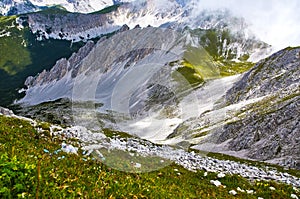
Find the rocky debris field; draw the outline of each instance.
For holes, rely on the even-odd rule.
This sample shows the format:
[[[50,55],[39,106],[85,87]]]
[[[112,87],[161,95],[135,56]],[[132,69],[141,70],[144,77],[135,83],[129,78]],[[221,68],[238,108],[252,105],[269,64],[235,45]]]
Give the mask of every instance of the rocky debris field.
[[[210,172],[216,172],[223,175],[223,174],[227,175],[236,174],[251,180],[274,180],[283,183],[290,184],[296,187],[300,187],[300,179],[285,172],[284,173],[280,172],[273,168],[269,167],[257,167],[228,160],[221,160],[205,156],[193,151],[189,152],[182,149],[178,149],[165,145],[157,146],[148,141],[142,140],[135,138],[124,138],[116,136],[110,137],[105,136],[103,133],[93,133],[83,127],[73,127],[58,130],[57,127],[53,127],[58,131],[53,132],[53,136],[63,136],[67,139],[76,138],[80,144],[80,148],[87,154],[97,154],[103,161],[103,157],[99,149],[116,150],[124,151],[133,154],[137,154],[144,157],[151,157],[155,156],[167,160],[173,161],[177,164],[182,166],[187,169],[192,171],[203,170]],[[111,158],[103,156],[105,159]]]

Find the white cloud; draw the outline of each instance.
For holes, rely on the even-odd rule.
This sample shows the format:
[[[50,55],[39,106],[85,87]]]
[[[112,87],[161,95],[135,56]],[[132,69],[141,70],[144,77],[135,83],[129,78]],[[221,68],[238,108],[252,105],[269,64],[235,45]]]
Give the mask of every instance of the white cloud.
[[[243,16],[250,25],[251,30],[262,40],[274,46],[276,50],[290,46],[300,46],[300,0],[251,0],[253,1],[246,0],[192,0],[197,6],[196,10],[207,9],[213,9],[228,8],[234,15]]]

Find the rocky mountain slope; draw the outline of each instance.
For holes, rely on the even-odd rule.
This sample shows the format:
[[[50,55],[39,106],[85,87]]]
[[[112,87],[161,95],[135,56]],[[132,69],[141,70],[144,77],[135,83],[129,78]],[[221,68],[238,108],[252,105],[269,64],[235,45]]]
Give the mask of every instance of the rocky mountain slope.
[[[245,74],[241,81],[236,84],[233,88],[229,90],[226,96],[226,102],[230,104],[240,102],[240,101],[264,96],[265,97],[262,101],[252,105],[245,110],[245,117],[230,124],[225,125],[219,138],[218,143],[226,141],[230,139],[227,146],[230,150],[236,151],[247,150],[246,156],[250,158],[279,163],[283,165],[288,165],[300,170],[300,148],[299,141],[300,132],[299,125],[300,111],[299,107],[300,100],[299,96],[300,92],[300,53],[300,48],[287,48],[258,63],[252,70]],[[251,114],[246,114],[251,111]]]
[[[104,38],[95,43],[89,41],[78,53],[74,54],[68,59],[60,59],[50,71],[45,71],[34,77],[27,78],[26,83],[27,88],[25,97],[17,102],[22,104],[35,105],[64,98],[81,103],[89,101],[88,106],[80,107],[79,110],[93,111],[97,107],[96,112],[87,114],[96,114],[95,119],[98,113],[106,114],[105,118],[99,118],[108,127],[121,128],[122,131],[129,132],[154,141],[165,139],[179,123],[198,114],[197,100],[191,91],[202,85],[207,81],[221,77],[222,68],[198,42],[196,37],[192,37],[189,33],[181,33],[168,29],[163,29],[150,27],[141,29],[137,28],[130,30],[124,26],[124,30],[106,39]],[[79,107],[72,107],[79,123],[91,123],[89,127],[98,129],[104,126],[96,121],[86,118],[86,113],[77,113],[75,109]],[[235,78],[233,78],[225,86],[227,90]],[[218,99],[223,92],[216,93],[214,101]],[[103,104],[99,107],[92,104],[94,103]],[[148,123],[150,118],[154,123]],[[178,107],[183,107],[179,112]],[[190,104],[191,100],[196,104]],[[144,130],[143,126],[148,126]]]
[[[80,75],[77,71],[84,70],[97,70],[102,68],[101,73],[107,73],[114,78],[116,77],[113,71],[117,67],[124,73],[132,67],[140,63],[151,63],[153,58],[147,61],[146,56],[161,56],[153,62],[165,65],[170,65],[173,70],[177,70],[187,79],[189,83],[198,83],[205,79],[213,78],[237,74],[247,70],[247,68],[252,66],[251,62],[247,62],[248,58],[253,55],[253,51],[267,51],[268,47],[265,43],[259,41],[233,36],[229,30],[220,31],[216,30],[186,29],[183,33],[173,29],[155,28],[150,27],[146,28],[137,27],[130,30],[128,26],[124,25],[119,29],[110,37],[102,37],[94,47],[91,41],[77,53],[72,56],[69,60],[63,59],[58,61],[51,71],[48,72],[44,71],[35,78],[31,77],[27,79],[26,84],[29,88],[26,97],[20,102],[26,102],[35,104],[64,97],[70,97],[70,94],[65,94],[73,89],[68,88],[64,88],[65,91],[58,95],[47,95],[47,98],[43,97],[36,101],[33,98],[37,99],[37,95],[30,94],[35,88],[48,85],[55,80],[55,84],[65,79],[66,81],[73,80]],[[174,58],[168,58],[170,50],[173,54]],[[117,66],[118,63],[125,67]],[[90,64],[90,68],[85,66]],[[242,43],[248,43],[246,46]],[[177,52],[179,48],[181,52]],[[157,55],[156,52],[161,52]],[[79,60],[75,62],[72,60]]]
[[[300,164],[299,155],[300,148],[299,147],[299,95],[300,89],[299,82],[299,77],[300,61],[299,56],[300,48],[288,48],[274,54],[258,63],[238,81],[234,85],[225,95],[225,102],[218,104],[212,112],[202,116],[191,122],[201,121],[218,110],[226,109],[226,115],[223,119],[208,123],[206,127],[194,125],[193,131],[199,129],[197,134],[201,137],[200,144],[194,147],[203,150],[211,141],[211,150],[247,158],[275,163],[285,166],[299,169]],[[209,131],[205,136],[201,136],[201,132]],[[243,108],[239,105],[249,103]]]
[[[0,14],[3,15],[11,15],[23,13],[33,12],[38,10],[38,6],[36,6],[29,1],[25,0],[23,1],[5,0],[0,2]]]

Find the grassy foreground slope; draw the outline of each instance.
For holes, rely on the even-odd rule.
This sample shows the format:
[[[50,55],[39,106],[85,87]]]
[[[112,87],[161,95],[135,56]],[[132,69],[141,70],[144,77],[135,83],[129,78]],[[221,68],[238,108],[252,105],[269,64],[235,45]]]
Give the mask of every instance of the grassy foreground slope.
[[[33,128],[29,122],[14,118],[0,116],[0,198],[32,198],[36,197],[41,198],[102,198],[256,198],[260,197],[267,198],[290,198],[292,194],[296,193],[292,186],[271,182],[251,182],[239,176],[225,176],[224,178],[218,179],[216,173],[209,173],[205,176],[203,171],[192,172],[174,164],[153,172],[147,173],[126,173],[108,168],[108,167],[100,162],[92,160],[92,157],[84,157],[79,150],[79,155],[73,155],[61,152],[55,154],[53,152],[60,148],[61,138],[57,137],[51,137],[47,132],[47,125],[40,125],[44,129],[44,133],[39,133]],[[245,190],[253,190],[254,193],[239,192],[234,196],[228,193],[231,190],[237,190],[237,186]],[[218,180],[225,186],[221,186],[217,187],[209,182],[212,180]],[[271,185],[276,190],[270,190]]]

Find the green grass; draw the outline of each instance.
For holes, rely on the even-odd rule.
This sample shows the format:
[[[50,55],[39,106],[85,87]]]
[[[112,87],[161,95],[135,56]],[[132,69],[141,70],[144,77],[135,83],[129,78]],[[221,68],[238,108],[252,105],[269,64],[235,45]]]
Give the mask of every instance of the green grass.
[[[148,173],[127,173],[112,169],[100,162],[78,155],[66,154],[62,152],[50,155],[54,151],[60,148],[61,141],[60,138],[41,136],[28,122],[17,119],[0,116],[0,185],[2,185],[0,192],[0,198],[15,198],[24,196],[26,198],[33,198],[37,196],[40,198],[144,198],[255,198],[259,197],[268,198],[289,198],[291,193],[295,193],[291,186],[280,184],[273,182],[254,182],[252,183],[245,179],[236,175],[228,175],[220,180],[225,187],[216,187],[210,183],[210,180],[217,178],[215,173],[209,173],[204,177],[204,171],[192,172],[174,164],[168,166]],[[243,189],[251,189],[257,192],[253,195],[239,192],[237,196],[233,196],[227,193],[232,189],[236,190],[237,186]],[[275,192],[269,189],[270,186],[276,187]],[[48,149],[50,153],[45,152],[44,149]],[[58,158],[64,156],[66,157],[59,160]]]
[[[117,4],[115,5],[109,6],[99,11],[97,11],[90,14],[104,14],[112,12],[117,10],[121,4]]]
[[[59,5],[55,5],[55,6],[48,7],[40,11],[36,12],[37,13],[43,14],[56,15],[62,15],[70,13],[71,12],[69,12],[63,7]]]
[[[112,137],[125,138],[132,138],[133,136],[128,134],[124,132],[116,131],[106,128],[101,129],[103,130],[103,132],[107,137],[111,137],[112,139]]]
[[[300,91],[299,90],[297,91],[296,92],[286,96],[279,101],[280,102],[282,102],[290,100],[299,96],[300,96]]]
[[[183,76],[189,84],[193,87],[197,86],[205,81],[205,80],[214,79],[241,74],[251,69],[255,64],[251,62],[245,62],[223,61],[224,62],[208,60],[206,62],[198,63],[189,57],[188,59],[184,59],[183,61],[174,63],[169,63],[170,66],[175,66],[175,64],[179,64],[181,66],[176,69],[176,73],[172,74],[173,79],[179,81],[181,77],[176,77],[178,76],[177,72]],[[199,56],[199,54],[195,54],[194,57]]]
[[[179,66],[175,71],[179,73],[193,86],[197,86],[207,80],[220,78],[234,75],[241,74],[251,69],[255,64],[246,60],[250,57],[247,55],[242,56],[239,61],[234,61],[229,58],[225,58],[219,53],[215,52],[218,48],[217,43],[214,48],[210,46],[198,47],[188,47],[184,54],[183,58],[184,59],[169,63],[170,67]],[[177,80],[176,73],[174,73],[173,76],[174,80]],[[205,34],[206,39],[211,39],[209,35]],[[231,58],[234,58],[233,54]]]
[[[202,78],[194,68],[188,67],[180,67],[175,71],[177,72],[172,74],[172,78],[176,81],[180,81],[180,80],[183,76],[187,82],[192,86],[196,86],[204,82]],[[180,77],[179,75],[180,73]]]
[[[241,42],[237,35],[233,34],[228,29],[220,30],[215,30],[213,29],[209,30],[196,29],[192,30],[188,30],[193,36],[199,38],[199,45],[203,47],[196,50],[192,48],[187,51],[184,58],[187,63],[192,65],[195,68],[197,68],[198,72],[203,75],[204,78],[224,77],[243,73],[253,68],[254,64],[248,60],[250,55],[246,53],[238,57],[238,54],[229,47],[231,43],[237,42]],[[250,43],[254,42],[253,45],[259,47],[264,48],[268,45],[259,41],[255,41],[250,40],[246,42]]]
[[[0,69],[2,69],[10,75],[14,75],[19,72],[23,70],[28,65],[32,64],[32,60],[31,59],[29,50],[26,47],[28,44],[26,40],[24,40],[24,36],[26,31],[28,31],[27,29],[19,30],[14,26],[16,26],[15,19],[16,21],[16,16],[12,16],[10,17],[0,17],[0,26],[2,31],[9,32],[10,36],[8,36],[0,37]]]
[[[249,70],[254,67],[255,64],[251,62],[241,62],[228,61],[221,63],[219,67],[220,71],[220,75],[223,77],[230,76],[234,75],[241,74]]]
[[[182,65],[185,67],[188,67],[193,69],[198,72],[197,73],[203,80],[219,78],[220,76],[220,72],[217,63],[213,58],[204,48],[200,47],[199,48],[193,47],[189,47],[185,53],[184,54]]]

